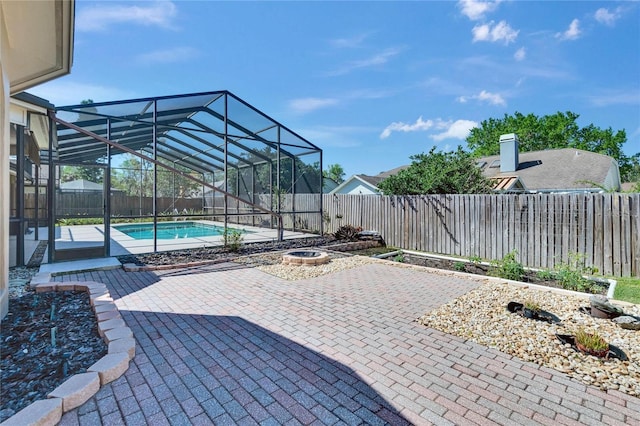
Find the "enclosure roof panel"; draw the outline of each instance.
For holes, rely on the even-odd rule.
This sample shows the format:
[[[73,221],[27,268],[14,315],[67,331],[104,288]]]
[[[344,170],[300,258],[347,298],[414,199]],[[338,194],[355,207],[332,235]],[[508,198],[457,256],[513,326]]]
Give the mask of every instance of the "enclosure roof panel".
[[[318,147],[226,90],[209,92],[56,107],[56,114],[59,118],[136,151],[153,152],[153,140],[162,141],[163,153],[167,160],[218,168],[218,161],[228,154],[230,163],[241,164],[270,161],[277,152],[284,157],[294,158],[302,154],[321,152]],[[57,153],[60,163],[75,162],[81,157],[83,162],[91,161],[102,162],[106,154],[105,144],[89,136],[60,124],[57,129],[58,145]],[[118,149],[112,149],[112,153],[118,153]]]

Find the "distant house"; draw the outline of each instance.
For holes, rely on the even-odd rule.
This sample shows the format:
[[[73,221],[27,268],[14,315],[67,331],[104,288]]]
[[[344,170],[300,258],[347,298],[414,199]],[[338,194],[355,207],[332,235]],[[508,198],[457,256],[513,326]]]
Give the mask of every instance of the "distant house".
[[[621,191],[619,168],[616,160],[609,156],[573,148],[554,149],[519,153],[516,134],[501,135],[500,141],[501,153],[497,155],[478,158],[476,164],[482,171],[485,177],[490,178],[494,191],[502,193],[553,193]],[[402,166],[374,176],[353,175],[331,193],[343,194],[380,194],[378,186],[382,180],[408,167]]]
[[[500,155],[479,158],[476,163],[486,177],[494,182],[494,189],[501,192],[551,193],[570,192],[603,192],[607,190],[619,191],[621,187],[619,169],[616,160],[609,156],[573,148],[566,148],[518,153],[518,140],[515,134],[501,135],[500,142]]]
[[[400,171],[407,168],[409,166],[403,166],[372,176],[363,174],[353,175],[346,180],[330,192],[332,194],[361,194],[365,195],[380,194],[380,191],[377,185],[388,177],[396,174]]]
[[[90,192],[103,191],[104,189],[103,184],[99,184],[94,182],[83,179],[76,180],[60,183],[59,187],[62,192]]]

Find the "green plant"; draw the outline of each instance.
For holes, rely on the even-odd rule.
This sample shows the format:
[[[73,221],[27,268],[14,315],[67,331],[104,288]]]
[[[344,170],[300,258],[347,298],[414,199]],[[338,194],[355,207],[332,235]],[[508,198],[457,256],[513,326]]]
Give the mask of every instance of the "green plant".
[[[500,278],[520,281],[524,275],[524,267],[516,259],[517,251],[513,250],[507,254],[500,260],[496,260],[491,262],[492,269],[491,274]]]
[[[458,262],[454,262],[453,267],[456,271],[464,272],[466,270],[465,265],[465,263],[461,261],[456,261]]]
[[[482,262],[482,258],[480,256],[474,255],[469,258],[470,262],[476,265],[480,264]]]
[[[228,248],[231,251],[235,252],[239,250],[242,245],[244,238],[243,233],[241,230],[229,228],[225,227],[223,234],[224,246]]]
[[[396,255],[393,260],[396,262],[403,263],[405,260],[404,256],[401,252],[401,254]]]
[[[554,279],[555,278],[555,274],[548,269],[545,269],[538,271],[537,274],[538,279],[545,281],[549,281]]]
[[[359,239],[359,233],[361,230],[361,228],[357,228],[351,225],[343,225],[334,233],[334,237],[339,240],[356,241]]]
[[[607,350],[609,347],[609,345],[603,337],[597,333],[589,333],[581,328],[576,331],[575,336],[575,342],[590,351],[595,351],[595,352]]]
[[[568,257],[568,262],[557,265],[556,270],[555,277],[560,283],[563,288],[568,290],[584,292],[597,293],[599,289],[597,285],[582,275],[594,273],[594,269],[585,265],[585,259],[584,255],[577,253],[570,253]]]
[[[540,305],[536,302],[531,300],[527,300],[524,304],[524,308],[536,313],[540,311],[541,309]]]

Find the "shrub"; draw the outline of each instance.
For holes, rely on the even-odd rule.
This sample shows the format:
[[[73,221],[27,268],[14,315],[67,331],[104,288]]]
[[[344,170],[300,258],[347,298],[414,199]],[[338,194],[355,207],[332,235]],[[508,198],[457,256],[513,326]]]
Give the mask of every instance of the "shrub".
[[[517,251],[513,250],[504,256],[502,260],[491,261],[492,271],[491,269],[491,274],[500,278],[520,281],[524,275],[524,269],[521,263],[516,260]]]
[[[334,233],[334,237],[338,240],[357,241],[359,240],[359,232],[363,229],[357,228],[351,225],[343,225]]]
[[[396,262],[403,263],[405,259],[403,254],[399,254],[395,256],[393,260]]]
[[[586,268],[584,255],[577,253],[569,253],[569,261],[556,266],[556,270],[555,277],[564,289],[583,292],[598,293],[598,286],[594,283],[583,276],[585,274],[591,274],[594,272],[593,268],[587,267]]]
[[[555,279],[555,275],[550,270],[546,269],[537,272],[537,275],[538,279],[545,281],[549,281]]]
[[[229,228],[225,228],[223,233],[224,245],[226,247],[231,251],[235,252],[239,250],[242,244],[244,238],[243,233],[241,230]]]
[[[453,267],[456,271],[464,272],[466,269],[465,267],[465,263],[460,261],[456,261],[458,262],[454,262]]]

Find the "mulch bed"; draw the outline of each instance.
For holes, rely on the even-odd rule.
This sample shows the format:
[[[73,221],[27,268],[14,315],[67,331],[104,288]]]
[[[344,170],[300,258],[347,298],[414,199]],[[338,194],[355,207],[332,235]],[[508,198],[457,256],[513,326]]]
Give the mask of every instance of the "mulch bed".
[[[35,401],[44,398],[71,375],[84,372],[107,353],[107,346],[98,334],[97,323],[89,302],[89,295],[85,292],[69,292],[30,293],[10,300],[8,314],[2,321],[2,329],[0,335],[0,380],[2,384],[0,391],[0,423]],[[52,327],[56,327],[56,346],[52,347],[51,332]]]
[[[316,247],[329,245],[337,241],[332,237],[312,237],[308,238],[292,239],[279,242],[270,242],[250,243],[244,244],[236,251],[232,251],[224,247],[214,247],[152,253],[135,255],[125,255],[116,257],[123,264],[131,263],[140,266],[183,264],[193,262],[219,260],[234,257],[307,247]]]
[[[485,276],[492,276],[491,266],[478,263],[457,262],[445,259],[441,259],[418,256],[407,254],[403,254],[403,263],[453,271],[462,272]],[[552,279],[541,279],[535,271],[525,270],[524,275],[520,281],[554,288],[564,288],[559,280]],[[594,284],[594,294],[607,294],[608,285]]]

